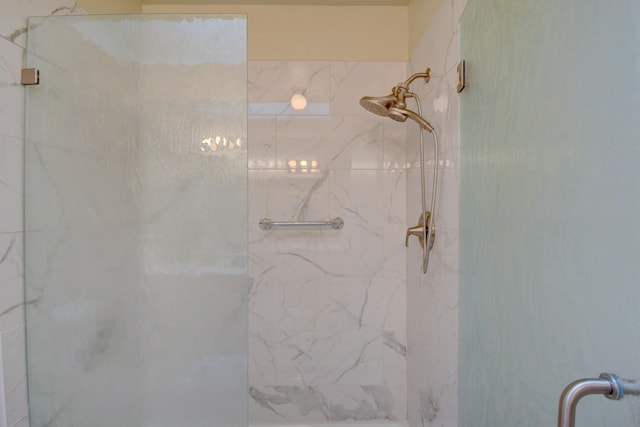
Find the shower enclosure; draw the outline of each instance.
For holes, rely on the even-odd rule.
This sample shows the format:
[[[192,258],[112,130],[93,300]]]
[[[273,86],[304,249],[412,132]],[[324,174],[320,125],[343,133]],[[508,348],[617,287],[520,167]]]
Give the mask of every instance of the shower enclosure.
[[[125,15],[33,18],[29,21],[27,67],[39,68],[41,85],[28,87],[25,165],[25,252],[27,349],[31,426],[238,426],[247,424],[247,335],[246,92],[246,20],[244,16]]]

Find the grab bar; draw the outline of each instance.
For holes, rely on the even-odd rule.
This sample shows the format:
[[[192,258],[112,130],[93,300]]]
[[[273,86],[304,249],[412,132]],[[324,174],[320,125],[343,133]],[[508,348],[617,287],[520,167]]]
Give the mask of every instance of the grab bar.
[[[640,383],[633,381],[618,378],[615,374],[603,373],[596,379],[581,379],[573,382],[566,387],[563,391],[560,398],[558,416],[558,427],[575,427],[575,422],[576,408],[579,401],[582,397],[593,394],[602,394],[609,399],[614,400],[620,400],[626,395],[640,395]]]
[[[341,217],[337,217],[327,221],[273,221],[269,218],[263,218],[259,221],[259,225],[261,229],[266,231],[270,230],[275,227],[316,227],[329,226],[336,230],[342,229],[344,225],[344,221]]]

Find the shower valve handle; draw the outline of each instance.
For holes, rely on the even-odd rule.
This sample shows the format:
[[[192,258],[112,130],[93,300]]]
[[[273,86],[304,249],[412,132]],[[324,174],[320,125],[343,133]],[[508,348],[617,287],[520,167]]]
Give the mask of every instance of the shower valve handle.
[[[419,219],[418,225],[408,228],[406,232],[405,241],[405,246],[408,247],[409,237],[413,235],[418,237],[420,245],[423,249],[425,244],[424,240],[425,230],[425,226],[424,215],[421,215]],[[433,246],[435,236],[432,230],[430,234],[430,243],[429,248],[430,250]],[[426,216],[427,220],[426,223],[430,223],[431,213],[427,211]],[[427,228],[427,234],[429,234],[428,231],[428,225]]]

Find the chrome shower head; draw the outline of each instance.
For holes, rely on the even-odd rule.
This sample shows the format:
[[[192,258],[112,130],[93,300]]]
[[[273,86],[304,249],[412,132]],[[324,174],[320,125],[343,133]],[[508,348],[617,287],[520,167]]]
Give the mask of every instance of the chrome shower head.
[[[389,95],[378,97],[365,96],[360,99],[360,105],[368,111],[380,116],[387,117],[389,114],[389,108],[395,105],[398,100],[396,96],[392,94]]]

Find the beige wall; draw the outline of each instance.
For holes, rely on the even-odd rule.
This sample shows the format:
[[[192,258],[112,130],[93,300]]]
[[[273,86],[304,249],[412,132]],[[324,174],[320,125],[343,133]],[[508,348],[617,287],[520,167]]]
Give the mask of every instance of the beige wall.
[[[409,29],[408,40],[408,52],[411,54],[424,34],[431,20],[444,2],[444,0],[410,0],[408,8],[408,25]]]
[[[141,0],[75,0],[87,13],[92,14],[124,13],[141,13],[142,9]]]
[[[248,17],[248,55],[250,60],[322,60],[353,61],[407,61],[408,55],[407,6],[320,6],[262,5],[143,5],[143,13],[246,13]]]
[[[247,13],[249,21],[249,60],[318,60],[389,61],[408,60],[409,53],[413,51],[435,13],[445,0],[409,0],[408,6],[322,6],[300,5],[175,5],[141,5],[141,0],[76,0],[88,13]]]

